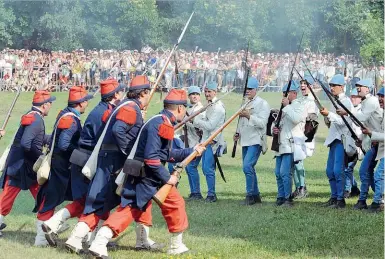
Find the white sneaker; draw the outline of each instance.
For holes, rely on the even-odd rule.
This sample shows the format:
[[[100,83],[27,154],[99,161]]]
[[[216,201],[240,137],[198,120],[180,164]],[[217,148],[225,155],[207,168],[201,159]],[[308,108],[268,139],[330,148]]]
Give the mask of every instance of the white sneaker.
[[[96,236],[89,249],[90,253],[94,256],[98,258],[108,258],[107,243],[111,240],[113,236],[113,232],[109,227],[105,226],[103,226],[98,232]]]
[[[170,247],[167,253],[170,255],[176,255],[184,253],[190,250],[184,245],[182,239],[183,232],[179,232],[181,233],[171,233],[171,240]]]
[[[71,234],[67,241],[65,243],[67,251],[68,250],[75,253],[80,254],[84,253],[83,247],[82,244],[83,239],[86,237],[90,230],[89,226],[86,223],[82,222],[78,222],[71,233]]]
[[[42,229],[42,225],[44,222],[45,221],[37,220],[36,224],[36,228],[37,234],[36,234],[34,246],[38,247],[42,247],[50,245],[49,244],[45,237],[45,234]]]

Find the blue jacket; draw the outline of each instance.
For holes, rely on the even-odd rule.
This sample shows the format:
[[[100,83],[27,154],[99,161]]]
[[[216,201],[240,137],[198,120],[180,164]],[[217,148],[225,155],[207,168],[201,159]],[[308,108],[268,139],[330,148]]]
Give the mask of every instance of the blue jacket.
[[[51,168],[48,181],[40,187],[36,201],[36,206],[34,211],[37,212],[42,202],[44,201],[44,206],[38,211],[43,213],[55,208],[55,207],[59,205],[65,200],[73,200],[71,186],[71,172],[69,159],[74,149],[78,148],[78,142],[80,137],[80,133],[82,129],[80,120],[76,117],[69,115],[64,117],[58,121],[58,120],[64,113],[71,112],[75,113],[78,117],[81,114],[72,108],[68,107],[59,112],[55,125],[57,124],[56,138],[51,161]]]
[[[146,176],[142,178],[128,177],[122,193],[122,207],[131,206],[145,211],[147,205],[159,188],[166,183],[167,183],[170,178],[170,172],[164,167],[165,162],[180,162],[193,152],[193,148],[175,149],[171,149],[170,145],[174,136],[173,124],[174,126],[176,123],[176,119],[169,110],[162,110],[161,113],[162,117],[157,117],[153,119],[144,126],[139,141],[138,147],[134,158],[144,162],[144,167]],[[172,125],[168,122],[167,117],[172,124]]]
[[[0,180],[0,185],[3,189],[6,176],[9,176],[9,185],[20,188],[23,190],[28,190],[33,185],[37,183],[36,174],[32,169],[35,162],[42,153],[43,145],[49,144],[50,136],[45,135],[45,127],[42,114],[39,109],[33,107],[29,112],[22,116],[21,123],[18,129],[8,157],[6,167]]]
[[[143,124],[143,120],[140,107],[141,107],[141,103],[137,100],[130,100],[136,103],[127,104],[122,107],[112,116],[104,138],[102,147],[99,153],[96,173],[90,184],[86,200],[86,205],[84,210],[84,214],[96,213],[101,215],[109,211],[120,204],[120,197],[115,193],[117,186],[115,183],[116,178],[116,174],[123,166],[127,156],[135,142],[138,132]]]

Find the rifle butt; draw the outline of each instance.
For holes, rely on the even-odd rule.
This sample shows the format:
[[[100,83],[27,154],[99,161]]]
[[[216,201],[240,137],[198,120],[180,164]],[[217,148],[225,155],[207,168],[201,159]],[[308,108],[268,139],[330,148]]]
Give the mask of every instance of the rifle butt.
[[[169,184],[166,184],[162,186],[158,191],[152,198],[159,206],[162,206],[167,196],[171,190],[173,186]]]
[[[234,141],[233,150],[232,148],[232,153],[231,157],[234,158],[236,154],[237,145],[238,141]]]
[[[279,152],[279,142],[278,138],[279,138],[278,134],[273,134],[273,138],[271,148],[272,152],[273,151]]]

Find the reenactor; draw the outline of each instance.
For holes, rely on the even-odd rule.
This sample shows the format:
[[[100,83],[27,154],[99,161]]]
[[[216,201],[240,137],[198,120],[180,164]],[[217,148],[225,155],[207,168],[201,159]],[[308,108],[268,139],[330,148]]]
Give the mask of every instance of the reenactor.
[[[297,95],[299,86],[296,82],[292,80],[287,97],[284,97],[281,102],[284,107],[282,110],[282,118],[279,127],[273,127],[273,133],[279,135],[279,152],[276,153],[276,164],[275,171],[278,188],[278,192],[276,204],[279,206],[291,207],[293,206],[292,187],[292,176],[294,168],[294,163],[302,160],[307,156],[303,153],[305,142],[304,129],[306,117],[305,107],[304,104],[297,99]],[[286,93],[288,87],[288,83],[282,89],[283,93]]]
[[[267,149],[266,127],[270,113],[270,106],[265,100],[260,97],[256,97],[258,85],[258,80],[253,77],[249,77],[246,92],[246,96],[248,100],[252,100],[245,109],[240,113],[239,128],[239,134],[234,134],[234,141],[237,142],[239,138],[242,147],[243,169],[246,180],[246,195],[245,200],[241,203],[244,205],[252,205],[257,203],[261,203],[261,199],[255,167],[262,151],[263,155]]]
[[[4,219],[10,212],[17,196],[21,190],[30,190],[30,191],[35,200],[38,192],[38,186],[36,174],[33,170],[33,166],[42,153],[44,145],[48,145],[50,140],[50,136],[45,134],[45,126],[43,118],[48,115],[53,101],[57,99],[47,91],[36,91],[33,97],[32,108],[27,113],[22,116],[20,125],[12,141],[12,145],[9,152],[0,182],[0,186],[3,190],[0,195],[0,237],[2,231],[6,226]]]
[[[325,108],[319,112],[328,119],[327,120],[330,125],[329,132],[324,144],[329,147],[329,153],[327,162],[326,173],[330,183],[331,193],[330,199],[322,205],[331,208],[336,208],[340,209],[345,208],[346,205],[344,197],[344,187],[345,183],[344,178],[344,171],[346,164],[346,152],[343,142],[348,140],[346,139],[352,136],[347,126],[341,117],[336,112],[333,105],[330,110],[330,111]],[[345,81],[343,75],[337,74],[330,80],[329,84],[331,89],[331,93],[334,97],[338,97],[341,102],[347,109],[352,110],[353,106],[349,97],[345,96],[344,89]],[[351,128],[352,124],[351,119],[345,116],[346,120]]]
[[[226,144],[223,137],[222,132],[214,139],[213,144],[208,145],[202,157],[202,166],[203,172],[206,177],[206,180],[208,188],[207,196],[205,200],[207,202],[216,202],[217,198],[215,188],[215,175],[216,165],[219,161],[218,158],[225,152],[226,148]],[[216,130],[225,122],[225,109],[224,105],[220,100],[214,104],[208,107],[205,114],[204,118],[197,118],[194,122],[195,127],[203,131],[202,136],[202,141],[204,141]],[[214,82],[210,82],[204,90],[206,99],[208,103],[215,102],[217,99],[217,84]],[[195,182],[195,186],[199,186],[200,182]]]

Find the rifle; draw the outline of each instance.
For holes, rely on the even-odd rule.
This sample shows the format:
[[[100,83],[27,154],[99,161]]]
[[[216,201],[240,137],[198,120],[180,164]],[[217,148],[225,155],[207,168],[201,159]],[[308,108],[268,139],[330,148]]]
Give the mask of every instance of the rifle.
[[[215,137],[221,133],[224,129],[225,128],[246,108],[249,103],[253,101],[253,99],[251,99],[243,105],[241,107],[238,111],[234,114],[204,142],[200,144],[205,147],[211,143]],[[173,186],[168,184],[164,184],[153,197],[153,200],[160,206],[162,206],[166,198],[170,191]],[[179,177],[184,168],[198,155],[197,151],[194,151],[180,163],[176,166],[174,168],[172,175]]]
[[[307,80],[304,79],[295,67],[294,68],[295,70],[298,75],[301,79],[301,81],[305,81],[307,85],[307,86],[311,93],[314,98],[315,103],[318,109],[321,110],[323,109],[323,106],[321,104],[319,99],[314,92]]]
[[[319,82],[322,88],[325,92],[327,96],[331,102],[333,106],[337,111],[339,108],[336,103],[337,102],[340,107],[344,109],[352,118],[354,117],[359,123],[358,125],[363,127],[364,129],[364,125],[342,104],[340,100],[339,100],[334,96],[332,94],[327,88],[321,80],[315,79],[314,78],[310,72],[305,62],[302,60],[306,68],[309,72],[314,80]],[[358,137],[343,115],[340,115],[341,118],[351,134],[352,137],[356,142],[360,140],[359,139]],[[361,147],[360,149],[362,150],[363,154],[367,154],[366,153]],[[353,122],[355,121],[353,120],[352,120]]]
[[[22,85],[20,85],[13,100],[6,116],[2,126],[1,128],[3,131],[6,127],[8,123],[17,100],[19,98],[21,91]],[[1,140],[2,136],[0,133],[0,138]]]
[[[248,79],[250,70],[248,69],[247,64],[247,60],[249,49],[249,42],[248,40],[248,45],[247,47],[245,60],[244,69],[246,78],[245,79],[244,84],[244,88],[242,102],[242,106],[245,100],[247,87]],[[234,158],[236,153],[237,146],[238,140],[235,140],[234,143],[232,151],[232,158]],[[239,137],[239,128],[240,116],[238,119],[237,126],[235,134],[236,137]]]
[[[179,71],[177,63],[176,55],[176,51],[174,54],[175,71],[175,77],[177,85],[177,88],[179,88],[179,82],[180,84],[179,79]]]
[[[284,98],[285,97],[287,97],[289,93],[292,81],[293,74],[293,70],[299,53],[303,38],[304,34],[304,31],[301,37],[300,44],[299,44],[295,59],[292,67],[289,80],[287,89],[285,92]],[[273,138],[272,143],[271,150],[278,152],[279,152],[279,135],[273,133]],[[275,123],[275,127],[279,127],[280,122],[282,117],[282,111],[284,107],[282,103]]]
[[[151,90],[147,105],[145,106],[143,110],[146,111],[148,108],[150,102],[156,90],[158,85],[160,82],[173,54],[176,50],[183,37],[192,18],[194,14],[194,12],[192,12],[180,35],[180,36],[177,41],[174,45],[164,65],[164,66],[159,74],[155,83],[152,89]]]

